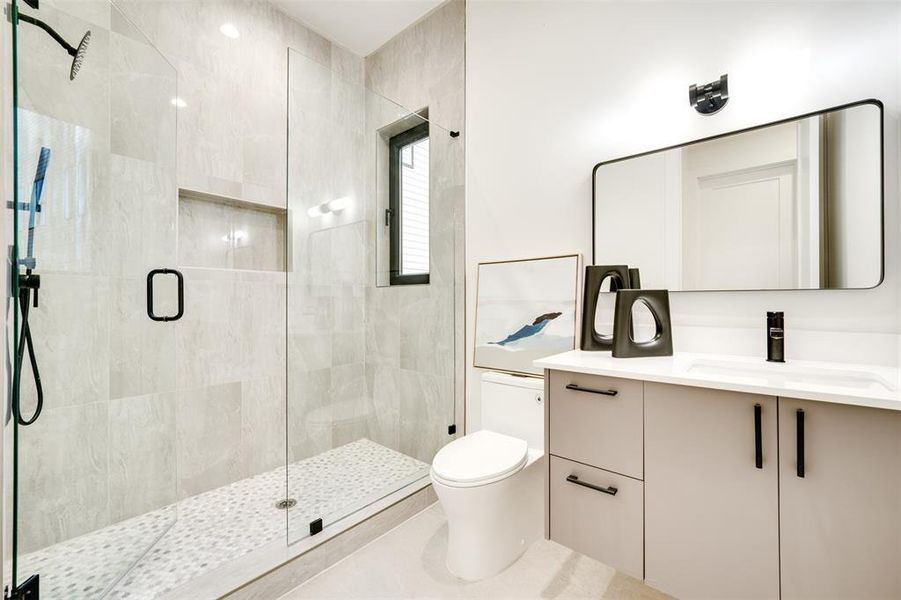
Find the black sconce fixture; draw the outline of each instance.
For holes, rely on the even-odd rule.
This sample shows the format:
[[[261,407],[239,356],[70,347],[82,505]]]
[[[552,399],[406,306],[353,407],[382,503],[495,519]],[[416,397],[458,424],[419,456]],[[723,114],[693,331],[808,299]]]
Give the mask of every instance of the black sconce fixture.
[[[691,106],[695,108],[698,112],[704,115],[710,115],[715,113],[722,109],[728,101],[728,75],[723,73],[719,80],[698,86],[693,84],[689,86],[689,98]]]

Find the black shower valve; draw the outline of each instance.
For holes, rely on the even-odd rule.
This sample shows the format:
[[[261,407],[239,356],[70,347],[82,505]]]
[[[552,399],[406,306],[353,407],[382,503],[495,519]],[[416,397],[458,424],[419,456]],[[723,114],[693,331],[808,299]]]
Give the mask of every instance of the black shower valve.
[[[40,287],[40,275],[29,273],[19,275],[19,288],[29,289],[34,291],[33,307],[38,308],[38,295]]]

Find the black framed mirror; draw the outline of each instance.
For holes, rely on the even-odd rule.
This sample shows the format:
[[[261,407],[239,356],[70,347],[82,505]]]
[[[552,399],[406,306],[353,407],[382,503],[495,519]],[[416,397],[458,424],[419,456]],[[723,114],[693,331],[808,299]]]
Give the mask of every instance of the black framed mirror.
[[[592,264],[624,264],[641,269],[643,287],[685,291],[791,290],[800,289],[866,289],[878,286],[883,280],[884,260],[883,104],[877,100],[862,101],[597,164],[592,174]]]

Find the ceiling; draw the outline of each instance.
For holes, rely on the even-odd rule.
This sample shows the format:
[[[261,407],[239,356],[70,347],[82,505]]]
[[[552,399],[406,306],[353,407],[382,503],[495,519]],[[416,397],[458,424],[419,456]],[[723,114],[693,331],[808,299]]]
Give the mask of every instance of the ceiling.
[[[445,0],[273,0],[275,5],[319,34],[364,58]]]

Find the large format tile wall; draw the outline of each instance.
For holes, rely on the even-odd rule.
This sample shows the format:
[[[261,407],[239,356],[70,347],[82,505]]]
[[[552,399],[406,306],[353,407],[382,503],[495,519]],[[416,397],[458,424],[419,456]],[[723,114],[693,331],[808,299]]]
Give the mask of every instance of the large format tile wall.
[[[463,405],[463,336],[455,334],[463,322],[463,258],[464,146],[462,137],[450,137],[450,131],[463,132],[464,126],[465,1],[449,0],[365,58],[366,87],[415,111],[427,108],[432,127],[430,133],[430,286],[368,287],[366,299],[367,350],[365,375],[377,409],[396,415],[399,449],[429,463],[436,451],[449,440],[446,427],[455,421],[454,404]],[[367,240],[369,255],[375,255],[375,230]],[[378,224],[380,215],[372,214],[370,218]]]
[[[328,67],[345,59],[347,52],[263,2],[236,1],[210,2],[169,2],[126,0],[122,7],[178,69],[178,97],[184,102],[178,113],[178,184],[182,188],[285,209],[287,133],[286,118],[288,48],[294,48]],[[283,465],[286,458],[286,290],[284,273],[204,268],[188,254],[189,240],[179,240],[180,265],[185,276],[186,315],[178,325],[178,347],[176,437],[179,498],[192,495]],[[241,38],[231,40],[218,30],[224,22],[236,25]]]
[[[367,280],[364,239],[366,228],[361,209],[366,201],[365,101],[362,59],[347,52],[329,66],[309,56],[292,50],[289,57],[288,158],[288,197],[290,232],[290,270],[288,278],[288,445],[291,458],[301,459],[365,435],[384,442],[366,429],[366,415],[370,413],[364,378],[364,292]],[[347,207],[339,213],[310,217],[308,209],[336,198],[346,198]],[[291,489],[289,495],[303,492]]]
[[[34,112],[35,141],[52,139],[54,153],[36,245],[44,285],[33,325],[46,393],[45,410],[38,425],[22,431],[23,505],[20,551],[27,552],[278,466],[364,435],[427,461],[447,435],[440,432],[453,419],[454,271],[462,230],[433,223],[433,286],[397,291],[375,290],[370,248],[373,225],[363,215],[345,211],[345,226],[288,235],[288,269],[308,278],[289,320],[297,322],[290,343],[297,351],[297,393],[286,408],[286,293],[284,273],[190,267],[179,263],[176,228],[178,187],[285,208],[288,47],[294,49],[341,80],[361,87],[366,81],[363,59],[327,41],[263,2],[167,2],[124,0],[118,6],[161,52],[165,60],[106,2],[44,1],[40,16],[67,32],[93,30],[86,68],[71,85],[57,49],[38,36],[29,36],[25,106]],[[398,99],[441,116],[443,101],[461,111],[445,119],[449,127],[462,130],[462,8],[458,24],[431,30],[420,48],[428,53],[443,52],[459,75],[456,89],[439,57],[427,72],[408,71],[428,83],[429,94]],[[150,322],[144,313],[144,277],[150,268],[175,266],[185,273],[185,317],[174,325]],[[449,175],[433,187],[433,204],[462,196],[462,176]],[[372,86],[399,97],[405,93],[377,83],[391,80],[377,59],[391,50],[391,43],[372,59]],[[355,120],[343,112],[330,116],[329,126],[342,122],[348,137],[333,136],[333,143],[354,138]],[[362,196],[371,172],[363,168],[348,185]],[[218,32],[223,22],[233,22],[242,33],[237,41]],[[341,154],[334,144],[331,153],[305,158],[327,164]],[[444,154],[462,174],[462,156],[448,147]],[[420,37],[432,15],[401,37]],[[177,116],[177,146],[172,98],[184,100]],[[27,374],[22,397],[34,398]],[[333,86],[329,93],[350,93],[351,87]],[[459,224],[459,213],[443,213],[435,212]],[[370,408],[365,420],[358,418],[361,404]],[[446,93],[433,93],[446,81]],[[286,449],[286,426],[292,434]]]
[[[108,2],[47,2],[42,2],[40,16],[71,37],[90,28],[93,35],[85,66],[75,82],[68,82],[68,61],[38,30],[22,29],[22,105],[34,114],[21,129],[33,154],[49,140],[53,152],[35,246],[43,279],[40,307],[31,314],[45,391],[45,411],[36,425],[21,431],[21,506],[20,551],[28,552],[285,463],[285,290],[284,273],[185,268],[185,317],[175,325],[149,322],[144,309],[144,278],[149,268],[178,266],[176,231],[178,186],[274,206],[285,207],[285,115],[287,47],[295,47],[330,65],[332,53],[347,53],[261,2],[123,2],[120,8],[166,56],[158,55]],[[229,40],[217,30],[227,20],[242,30],[240,41]],[[27,411],[35,394],[26,369],[22,389]],[[178,113],[178,147],[174,97],[186,102]],[[23,198],[31,191],[23,180]],[[22,171],[33,173],[33,161]]]
[[[88,61],[76,80],[68,81],[69,59],[39,29],[19,27],[21,180],[20,199],[28,198],[41,145],[51,150],[34,244],[37,270],[42,276],[39,306],[31,309],[31,325],[44,388],[44,409],[34,426],[20,428],[20,552],[27,552],[171,502],[175,497],[175,449],[174,440],[176,341],[174,326],[150,321],[144,313],[144,277],[151,267],[172,264],[175,258],[176,118],[170,99],[176,88],[176,71],[106,2],[61,3],[50,0],[41,4],[40,16],[71,38],[92,29]],[[29,367],[25,366],[22,385],[23,413],[30,415],[37,397]],[[24,255],[27,215],[20,212],[20,255]],[[136,547],[150,541],[135,539]]]

